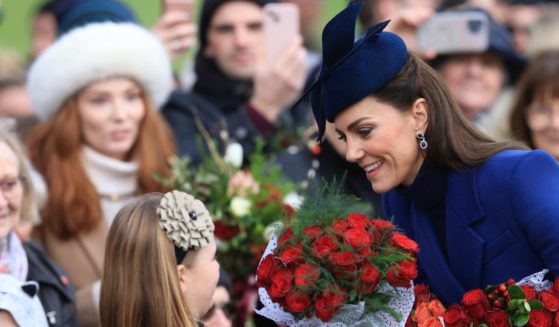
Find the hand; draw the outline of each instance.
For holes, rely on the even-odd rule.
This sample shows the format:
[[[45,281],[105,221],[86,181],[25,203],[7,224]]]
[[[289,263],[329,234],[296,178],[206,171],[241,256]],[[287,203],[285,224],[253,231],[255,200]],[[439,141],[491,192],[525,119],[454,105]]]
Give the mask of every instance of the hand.
[[[304,85],[307,73],[306,60],[307,51],[302,45],[302,37],[298,36],[292,40],[284,53],[279,55],[277,60],[271,64],[267,62],[265,51],[259,51],[256,61],[256,67],[254,79],[254,93],[250,101],[251,105],[269,121],[275,123],[278,117],[287,106],[294,102],[299,95]]]
[[[259,191],[259,186],[257,182],[253,178],[249,172],[244,170],[235,173],[229,180],[227,194],[230,196],[238,195],[241,196],[245,196],[247,191],[249,191],[256,195]]]
[[[409,50],[413,51],[421,57],[428,60],[436,57],[436,52],[428,50],[419,49],[417,42],[417,31],[419,27],[433,16],[434,12],[431,8],[419,6],[412,6],[414,7],[409,7],[399,10],[391,20],[390,24],[387,26],[386,30],[397,34],[404,39],[404,41]]]
[[[191,17],[188,17],[185,12],[177,11],[169,11],[162,15],[152,30],[155,35],[162,41],[172,59],[179,57],[187,51],[191,49],[196,45],[197,27],[195,23],[193,23]]]

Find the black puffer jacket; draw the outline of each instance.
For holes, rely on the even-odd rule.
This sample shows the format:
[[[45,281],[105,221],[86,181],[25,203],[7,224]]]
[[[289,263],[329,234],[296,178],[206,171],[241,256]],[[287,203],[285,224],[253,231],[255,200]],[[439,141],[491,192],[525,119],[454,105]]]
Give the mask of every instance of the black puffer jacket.
[[[75,305],[75,291],[69,280],[58,266],[52,261],[47,256],[40,246],[32,241],[23,243],[29,264],[27,280],[31,280],[36,281],[39,285],[39,297],[47,317],[48,326],[78,326],[78,317]]]

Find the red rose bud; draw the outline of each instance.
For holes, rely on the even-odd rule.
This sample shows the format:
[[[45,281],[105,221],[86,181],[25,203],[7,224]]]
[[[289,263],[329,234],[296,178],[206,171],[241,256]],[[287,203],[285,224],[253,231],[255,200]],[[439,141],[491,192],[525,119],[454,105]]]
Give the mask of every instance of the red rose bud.
[[[288,293],[285,299],[285,308],[292,313],[296,314],[304,312],[311,304],[311,297],[304,293],[292,291],[293,292]]]
[[[403,287],[407,288],[411,287],[410,281],[417,277],[417,271],[416,262],[412,260],[406,260],[397,265],[393,266],[388,269],[386,277],[389,284],[394,287]]]
[[[338,218],[333,221],[332,227],[335,231],[342,232],[346,231],[350,226],[347,220],[340,218]]]
[[[361,229],[365,230],[368,227],[369,223],[369,219],[365,215],[358,213],[352,213],[347,216],[347,220],[349,224],[352,228]]]
[[[237,235],[240,231],[238,225],[232,225],[226,224],[221,221],[218,220],[213,222],[215,227],[214,233],[217,238],[221,240],[226,241],[232,238]]]
[[[309,263],[305,263],[295,268],[294,275],[295,273],[295,283],[300,289],[305,290],[312,288],[316,281],[320,276],[320,267],[314,264]]]
[[[497,311],[488,312],[486,321],[488,326],[491,327],[508,327],[510,326],[508,314],[504,311],[499,310]]]
[[[344,303],[347,297],[347,294],[336,287],[327,287],[327,289],[324,293],[317,295],[314,305],[317,317],[324,322],[328,322]]]
[[[358,249],[370,246],[372,242],[372,238],[364,229],[350,228],[343,233],[344,243],[350,245],[354,248]]]
[[[357,263],[357,259],[355,255],[350,251],[346,250],[342,250],[342,251],[332,253],[331,257],[330,258],[331,263],[332,263],[339,266],[349,266],[353,265]]]
[[[529,312],[529,320],[527,326],[530,327],[551,327],[552,321],[551,315],[546,312],[545,310],[540,309],[536,309]]]
[[[309,226],[311,227],[307,227],[303,230],[303,234],[309,238],[310,240],[314,240],[321,236],[322,234],[322,228],[318,226]]]
[[[467,311],[469,315],[470,316],[476,321],[480,322],[484,320],[487,313],[485,307],[480,303],[477,304],[467,308]]]
[[[412,240],[405,235],[400,233],[394,233],[392,236],[392,241],[394,245],[409,252],[413,254],[417,254],[419,252],[419,248],[416,242]]]
[[[485,305],[489,303],[488,302],[487,297],[484,291],[480,289],[474,289],[464,294],[462,299],[462,303],[466,306],[473,306],[479,304]]]
[[[380,230],[386,230],[386,229],[390,230],[394,228],[394,226],[390,221],[383,219],[372,219],[372,222],[375,227]]]
[[[545,309],[551,312],[557,312],[559,308],[559,299],[552,293],[548,291],[544,291],[539,294],[539,299],[542,303],[544,305]]]
[[[370,263],[366,263],[361,266],[359,278],[360,280],[359,287],[361,294],[368,294],[374,291],[380,280],[382,275],[374,265]]]
[[[257,278],[257,287],[265,287],[269,285],[271,276],[273,276],[281,267],[281,262],[272,254],[268,254],[262,261],[258,267],[256,272]]]
[[[273,300],[277,301],[286,296],[293,286],[293,271],[287,268],[282,268],[274,274],[271,278],[271,282],[268,291],[268,293]]]
[[[525,285],[520,285],[520,287],[524,293],[526,297],[527,302],[528,301],[536,299],[537,295],[537,293],[535,289],[531,286],[524,284]]]
[[[293,245],[286,245],[286,246],[280,256],[281,261],[286,265],[288,265],[291,263],[302,263],[304,262],[303,251],[303,245],[300,243]]]
[[[287,241],[294,235],[292,229],[288,229],[279,237],[277,242],[278,246],[282,245]]]
[[[339,247],[338,243],[332,237],[326,236],[321,236],[315,241],[311,247],[311,253],[314,257],[319,259],[323,258],[327,256],[338,249]]]

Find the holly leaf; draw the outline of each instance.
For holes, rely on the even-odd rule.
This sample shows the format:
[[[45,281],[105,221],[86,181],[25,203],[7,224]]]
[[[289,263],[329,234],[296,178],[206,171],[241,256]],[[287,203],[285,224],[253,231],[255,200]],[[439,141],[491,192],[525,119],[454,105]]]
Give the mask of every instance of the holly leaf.
[[[531,300],[527,302],[530,306],[531,310],[538,309],[544,309],[544,305],[538,300]]]
[[[518,299],[522,300],[526,298],[526,297],[524,293],[520,287],[516,285],[512,285],[508,287],[508,293],[511,299],[513,300]]]

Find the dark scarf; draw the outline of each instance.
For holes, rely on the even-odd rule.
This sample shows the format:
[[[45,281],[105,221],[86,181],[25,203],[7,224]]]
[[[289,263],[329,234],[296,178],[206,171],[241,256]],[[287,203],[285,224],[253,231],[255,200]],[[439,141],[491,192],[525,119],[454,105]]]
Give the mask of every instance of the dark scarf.
[[[201,96],[216,106],[224,113],[236,110],[240,106],[247,102],[253,91],[252,81],[242,81],[232,79],[224,74],[217,66],[215,61],[204,56],[201,50],[197,55],[196,59],[195,70],[197,77],[193,89],[194,93]]]

